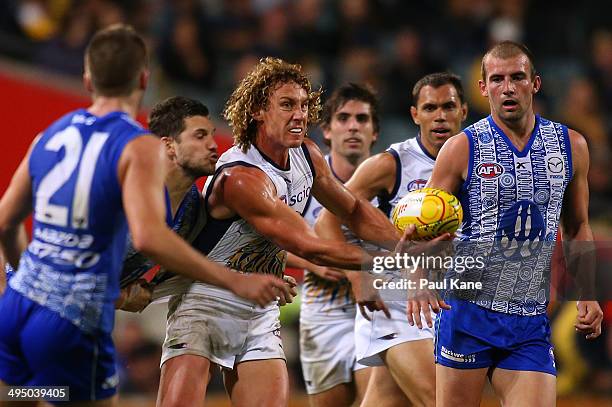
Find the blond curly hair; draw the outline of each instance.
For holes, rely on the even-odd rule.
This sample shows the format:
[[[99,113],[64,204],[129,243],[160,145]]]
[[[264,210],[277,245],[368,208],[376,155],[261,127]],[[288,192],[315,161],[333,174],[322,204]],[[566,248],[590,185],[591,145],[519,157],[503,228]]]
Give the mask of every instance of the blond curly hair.
[[[261,59],[258,63],[239,84],[230,97],[224,109],[223,116],[228,122],[232,129],[235,145],[239,147],[245,152],[251,145],[255,138],[257,126],[252,114],[261,109],[267,109],[269,105],[269,97],[278,84],[294,82],[301,86],[308,93],[308,123],[314,124],[318,122],[321,109],[321,90],[313,91],[310,82],[301,71],[301,66],[297,64],[290,64],[278,58],[267,57]]]

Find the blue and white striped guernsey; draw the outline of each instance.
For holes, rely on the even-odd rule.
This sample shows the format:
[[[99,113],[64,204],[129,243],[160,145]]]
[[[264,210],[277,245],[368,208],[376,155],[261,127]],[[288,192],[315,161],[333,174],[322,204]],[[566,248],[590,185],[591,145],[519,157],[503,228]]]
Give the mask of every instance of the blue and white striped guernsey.
[[[458,238],[460,242],[457,249],[457,256],[482,256],[485,260],[485,268],[472,268],[461,273],[451,269],[446,278],[460,277],[463,281],[482,281],[482,289],[467,291],[454,291],[455,295],[489,309],[510,314],[532,315],[545,313],[549,295],[551,254],[557,235],[564,193],[572,175],[571,147],[567,127],[536,116],[534,129],[523,151],[517,149],[490,116],[463,130],[469,139],[470,152],[467,178],[458,195],[464,210],[464,219]]]
[[[123,112],[117,111],[98,118],[82,108],[62,117],[47,129],[33,148],[29,160],[29,170],[34,198],[33,237],[19,264],[19,269],[10,280],[10,287],[24,296],[68,320],[86,333],[111,332],[114,324],[114,302],[119,294],[119,279],[124,256],[128,229],[122,202],[122,194],[118,173],[118,163],[126,145],[136,138],[149,132]]]

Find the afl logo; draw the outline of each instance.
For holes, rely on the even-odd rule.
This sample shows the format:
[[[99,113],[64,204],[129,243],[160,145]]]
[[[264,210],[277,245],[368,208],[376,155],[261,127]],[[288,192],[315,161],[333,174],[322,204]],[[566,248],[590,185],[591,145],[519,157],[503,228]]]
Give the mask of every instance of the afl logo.
[[[409,193],[410,192],[420,189],[424,188],[426,186],[427,180],[421,179],[417,179],[412,181],[407,185],[407,189]]]
[[[496,178],[500,176],[504,173],[504,168],[500,164],[496,163],[482,163],[477,166],[476,171],[477,176],[484,179],[491,179]]]

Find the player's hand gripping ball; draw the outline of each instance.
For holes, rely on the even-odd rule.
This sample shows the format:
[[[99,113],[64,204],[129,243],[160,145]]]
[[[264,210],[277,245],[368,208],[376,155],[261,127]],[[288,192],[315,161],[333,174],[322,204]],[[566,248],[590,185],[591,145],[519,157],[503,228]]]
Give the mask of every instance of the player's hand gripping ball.
[[[453,233],[457,230],[462,221],[463,215],[462,207],[458,199],[453,195],[440,189],[430,188],[424,188],[410,192],[402,198],[392,212],[392,219],[393,223],[399,230],[403,232],[409,224],[414,224],[416,228],[415,233],[416,239],[425,240],[429,240],[446,232]]]

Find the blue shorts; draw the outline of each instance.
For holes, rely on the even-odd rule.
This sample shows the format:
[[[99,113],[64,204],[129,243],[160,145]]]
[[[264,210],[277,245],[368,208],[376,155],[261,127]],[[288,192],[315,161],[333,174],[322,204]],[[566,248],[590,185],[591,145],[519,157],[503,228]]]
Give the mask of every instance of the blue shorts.
[[[109,398],[116,393],[118,378],[116,371],[114,347],[110,333],[91,335],[83,332],[73,324],[52,311],[36,303],[16,292],[9,286],[0,298],[0,380],[9,385],[46,386],[69,386],[70,401],[95,400]]]
[[[449,311],[442,311],[436,318],[435,361],[444,366],[460,369],[471,369],[489,367],[525,371],[535,371],[556,375],[553,347],[550,341],[550,327],[547,315],[526,316],[502,313],[490,310],[470,302],[450,297],[447,302],[453,308]]]

